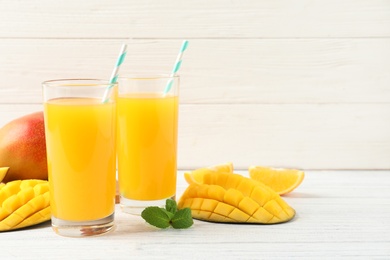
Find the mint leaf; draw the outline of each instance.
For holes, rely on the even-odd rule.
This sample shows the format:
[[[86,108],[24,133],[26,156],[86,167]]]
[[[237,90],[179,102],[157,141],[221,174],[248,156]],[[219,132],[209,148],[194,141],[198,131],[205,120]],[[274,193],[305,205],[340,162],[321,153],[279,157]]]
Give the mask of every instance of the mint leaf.
[[[164,213],[165,211],[165,215],[166,213],[169,218],[170,221],[173,217],[174,215],[175,214],[169,211],[164,208],[160,208]]]
[[[184,208],[182,209],[177,211],[171,220],[171,224],[173,228],[178,229],[183,229],[191,227],[193,225],[193,221],[190,208]]]
[[[156,227],[161,228],[168,228],[170,225],[170,220],[171,218],[163,209],[156,206],[151,206],[153,207],[148,207],[143,210],[141,214],[142,218],[148,223]]]
[[[171,199],[167,199],[166,201],[166,205],[165,206],[166,210],[174,214],[176,213],[177,209],[177,204],[175,200]]]
[[[178,229],[182,229],[187,228],[193,225],[193,221],[190,208],[186,208],[179,210],[177,209],[177,205],[176,201],[171,199],[167,199],[166,202],[165,208],[161,208],[156,206],[148,207],[143,210],[141,214],[142,218],[148,223],[156,227],[165,229],[172,225],[173,228]]]

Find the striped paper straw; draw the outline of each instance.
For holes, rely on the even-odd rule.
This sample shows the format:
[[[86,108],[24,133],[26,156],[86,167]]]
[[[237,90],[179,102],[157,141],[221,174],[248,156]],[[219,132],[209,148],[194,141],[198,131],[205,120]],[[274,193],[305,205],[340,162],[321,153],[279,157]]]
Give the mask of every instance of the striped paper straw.
[[[180,51],[176,59],[174,67],[170,75],[170,80],[168,81],[163,93],[164,93],[165,96],[170,90],[172,86],[173,82],[173,78],[180,68],[182,61],[182,57],[185,50],[187,49],[188,45],[188,41],[186,40],[184,40],[180,49]]]
[[[107,88],[104,95],[103,99],[103,103],[104,103],[108,102],[109,98],[109,94],[111,89],[113,86],[117,81],[119,74],[119,69],[121,65],[124,61],[127,53],[127,45],[125,44],[123,44],[121,48],[120,53],[117,60],[116,64],[112,72],[109,83],[110,84]]]

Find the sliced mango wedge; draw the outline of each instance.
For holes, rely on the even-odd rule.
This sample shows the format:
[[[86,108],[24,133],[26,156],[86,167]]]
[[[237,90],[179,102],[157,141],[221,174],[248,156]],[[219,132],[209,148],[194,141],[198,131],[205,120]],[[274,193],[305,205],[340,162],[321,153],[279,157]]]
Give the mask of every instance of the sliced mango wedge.
[[[193,171],[184,173],[184,177],[187,183],[189,184],[196,183],[200,184],[203,183],[203,178],[204,174],[208,173],[219,172],[233,173],[233,163],[231,162],[227,162],[227,163],[215,165],[207,167],[197,169]]]
[[[193,183],[189,185],[181,197],[178,203],[178,208],[190,208],[192,213],[192,217],[196,219],[214,222],[245,223],[274,224],[289,221],[295,216],[295,210],[291,207],[275,192],[267,186],[259,182],[235,173],[215,172],[207,172],[203,174],[202,183]]]
[[[51,216],[49,186],[48,181],[31,179],[32,180],[18,180],[9,182],[0,186],[0,231],[6,231],[23,228],[29,226],[38,224],[50,220]]]
[[[9,167],[0,167],[0,182],[4,179],[8,171]]]

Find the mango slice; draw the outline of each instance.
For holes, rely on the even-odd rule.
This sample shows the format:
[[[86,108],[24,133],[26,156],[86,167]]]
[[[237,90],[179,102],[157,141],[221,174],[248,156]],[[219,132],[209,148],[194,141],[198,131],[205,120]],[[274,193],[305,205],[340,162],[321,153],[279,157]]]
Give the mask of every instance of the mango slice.
[[[203,178],[204,174],[208,173],[219,172],[233,173],[233,163],[231,162],[227,162],[229,163],[220,164],[207,167],[203,168],[200,168],[190,172],[186,172],[184,173],[184,177],[186,181],[188,184],[197,183],[203,183]]]
[[[183,208],[187,207],[191,209],[193,218],[213,222],[243,223],[275,224],[291,220],[295,215],[295,210],[291,207],[275,192],[264,184],[238,174],[232,173],[215,172],[213,173],[205,173],[203,176],[203,183],[193,183],[189,185],[181,197],[178,203],[178,207]]]
[[[9,167],[0,167],[0,182],[4,179],[9,169]]]
[[[6,231],[23,228],[25,227],[35,225],[50,220],[51,216],[49,186],[48,181],[31,179],[32,180],[18,180],[9,182],[0,186],[0,231]]]

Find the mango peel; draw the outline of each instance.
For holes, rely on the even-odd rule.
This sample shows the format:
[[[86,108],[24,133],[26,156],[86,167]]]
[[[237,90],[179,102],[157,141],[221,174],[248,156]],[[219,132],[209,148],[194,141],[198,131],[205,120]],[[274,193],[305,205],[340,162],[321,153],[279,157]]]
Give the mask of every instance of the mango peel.
[[[275,224],[290,221],[295,215],[295,210],[286,203],[277,193],[267,186],[259,182],[235,173],[213,172],[204,173],[203,179],[203,183],[193,183],[188,186],[179,201],[178,208],[190,208],[192,213],[192,217],[196,219],[213,222],[242,223]]]
[[[6,183],[8,184],[0,183],[0,231],[8,231],[22,228],[38,224],[50,220],[51,216],[49,186],[48,181],[32,179],[30,180],[17,180]]]

